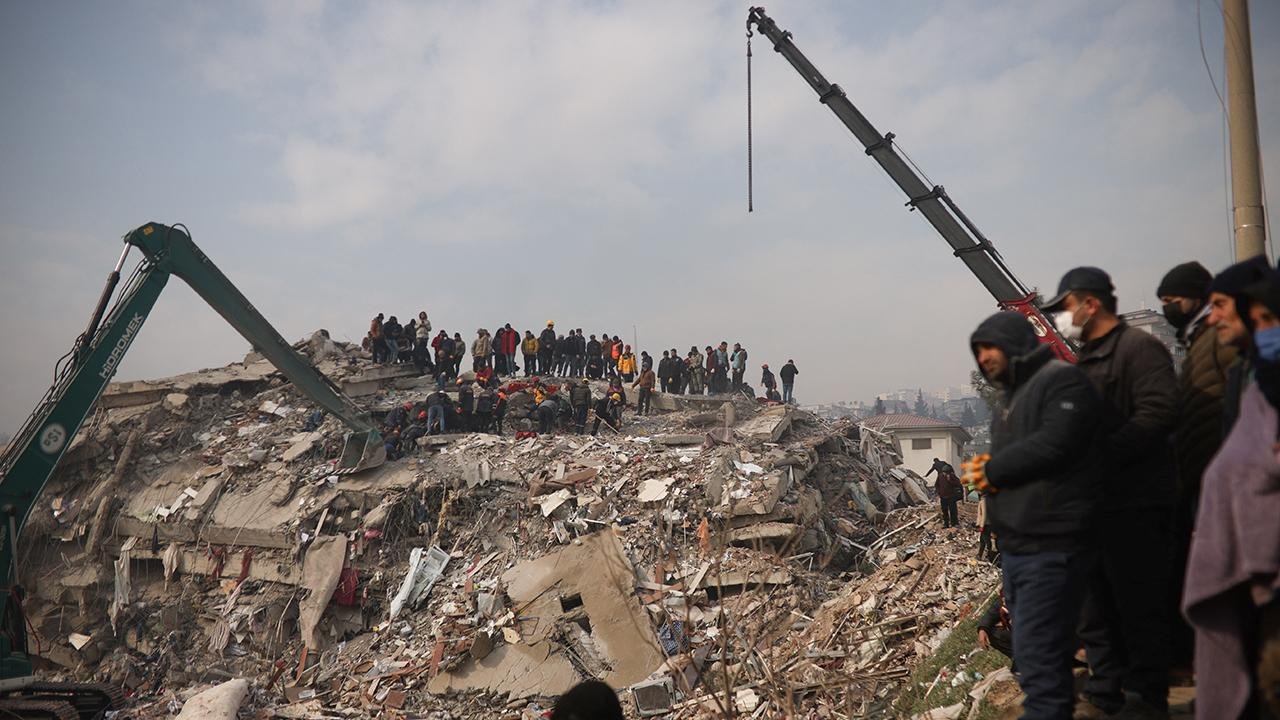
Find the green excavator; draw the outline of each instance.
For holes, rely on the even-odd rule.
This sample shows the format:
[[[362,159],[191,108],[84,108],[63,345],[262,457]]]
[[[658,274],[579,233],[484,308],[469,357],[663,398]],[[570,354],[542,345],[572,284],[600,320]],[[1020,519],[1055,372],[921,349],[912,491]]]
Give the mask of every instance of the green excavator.
[[[59,363],[55,382],[0,457],[0,568],[6,597],[0,603],[0,715],[26,719],[91,720],[121,709],[122,696],[117,688],[95,684],[40,682],[33,675],[25,618],[22,608],[24,593],[19,577],[16,544],[30,512],[83,422],[90,414],[172,274],[182,279],[308,397],[350,428],[338,466],[339,472],[352,473],[383,464],[387,455],[374,422],[290,344],[268,322],[194,243],[183,225],[168,226],[153,221],[123,236],[125,245],[85,330]],[[136,248],[144,256],[117,295],[122,271],[131,250]]]

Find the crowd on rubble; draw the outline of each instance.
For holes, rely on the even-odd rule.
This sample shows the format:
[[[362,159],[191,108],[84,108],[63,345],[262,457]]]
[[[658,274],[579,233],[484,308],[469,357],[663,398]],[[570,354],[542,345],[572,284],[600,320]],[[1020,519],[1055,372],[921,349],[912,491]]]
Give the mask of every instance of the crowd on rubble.
[[[981,493],[984,532],[996,535],[1003,578],[1003,606],[997,603],[981,622],[980,642],[992,646],[1001,635],[1025,695],[1024,718],[1168,718],[1170,684],[1195,674],[1195,714],[1201,718],[1280,717],[1280,342],[1280,271],[1258,256],[1212,274],[1197,261],[1177,265],[1164,276],[1155,293],[1187,353],[1179,373],[1166,346],[1118,316],[1116,290],[1108,274],[1095,266],[1071,269],[1041,311],[1078,350],[1075,364],[1058,359],[1025,316],[1003,311],[985,319],[971,335],[970,348],[983,375],[997,390],[1002,410],[993,415],[991,451],[963,463],[963,482]],[[1080,647],[1089,666],[1081,694],[1075,692],[1072,667]],[[944,521],[954,522],[943,498]]]
[[[636,392],[635,413],[645,415],[651,413],[653,393],[700,395],[743,393],[755,398],[755,390],[745,380],[749,352],[740,344],[723,341],[700,352],[696,344],[682,357],[677,349],[664,350],[658,362],[645,350],[638,355],[615,334],[586,335],[580,327],[560,334],[551,320],[536,337],[531,330],[517,331],[508,322],[492,334],[481,327],[468,345],[460,333],[434,332],[425,310],[402,326],[396,316],[375,315],[362,344],[377,364],[413,364],[419,373],[434,377],[436,390],[421,401],[405,403],[386,414],[383,427],[389,457],[398,457],[423,436],[448,432],[504,433],[512,393],[523,392],[532,396],[532,402],[521,405],[532,429],[517,431],[547,434],[562,426],[582,435],[592,420],[591,435],[597,435],[602,424],[615,431],[621,427],[630,389]],[[775,375],[767,363],[761,365],[761,403],[794,403],[793,388],[799,369],[790,358]],[[596,398],[588,381],[607,381],[609,387]],[[464,372],[462,363],[470,355],[470,370]]]

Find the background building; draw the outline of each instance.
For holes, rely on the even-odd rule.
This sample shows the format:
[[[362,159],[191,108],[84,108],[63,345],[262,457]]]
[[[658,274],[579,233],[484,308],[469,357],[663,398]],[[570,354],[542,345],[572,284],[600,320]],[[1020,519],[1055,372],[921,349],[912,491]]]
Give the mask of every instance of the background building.
[[[900,443],[903,454],[903,465],[922,476],[929,470],[935,457],[950,463],[959,471],[960,463],[964,456],[966,444],[972,439],[970,434],[957,422],[906,414],[884,414],[870,417],[862,422],[867,426],[894,436]]]

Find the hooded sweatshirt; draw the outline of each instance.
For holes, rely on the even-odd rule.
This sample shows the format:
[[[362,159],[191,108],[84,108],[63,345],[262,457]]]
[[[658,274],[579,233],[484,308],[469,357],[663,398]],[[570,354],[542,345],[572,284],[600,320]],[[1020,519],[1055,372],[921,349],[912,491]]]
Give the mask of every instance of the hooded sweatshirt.
[[[1000,312],[984,320],[971,336],[970,343],[976,357],[978,343],[994,345],[1008,357],[1008,367],[1003,377],[990,379],[1000,392],[1001,408],[991,418],[992,456],[985,466],[986,477],[996,492],[987,496],[989,522],[1000,538],[1001,550],[1017,554],[1068,551],[1085,546],[1098,496],[1097,471],[1098,447],[1096,433],[1102,402],[1088,377],[1077,367],[1054,358],[1050,346],[1039,344],[1029,320],[1017,312]]]

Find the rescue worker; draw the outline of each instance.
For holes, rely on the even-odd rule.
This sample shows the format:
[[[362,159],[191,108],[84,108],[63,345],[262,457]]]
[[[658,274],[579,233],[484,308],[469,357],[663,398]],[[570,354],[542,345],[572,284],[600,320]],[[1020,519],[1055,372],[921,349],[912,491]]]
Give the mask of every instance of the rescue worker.
[[[603,395],[597,402],[594,410],[595,418],[591,433],[594,437],[597,434],[602,421],[615,430],[619,429],[619,424],[615,418],[618,413],[617,408],[622,402],[622,396],[617,393]]]
[[[656,375],[651,367],[642,371],[638,379],[634,382],[633,387],[639,387],[636,412],[640,415],[648,415],[651,404],[651,398],[654,390],[656,379]]]
[[[963,496],[963,488],[953,471],[945,470],[940,472],[935,483],[935,489],[940,501],[942,519],[944,528],[958,527],[959,523],[958,518],[958,504]]]
[[[632,351],[630,345],[626,345],[619,359],[618,369],[623,381],[628,383],[632,382],[635,377],[636,371],[636,357]]]
[[[570,385],[569,400],[573,413],[576,434],[584,433],[591,402],[591,390],[589,384],[584,380],[578,380]]]
[[[436,428],[435,432],[442,433],[447,432],[447,417],[452,414],[452,398],[439,386],[436,391],[429,395],[426,401],[428,417],[428,429],[430,433],[432,428]]]
[[[766,363],[762,365],[762,375],[761,384],[767,394],[773,391],[776,391],[777,383],[774,373],[769,369],[769,365]]]
[[[526,330],[521,346],[524,364],[524,377],[531,377],[537,372],[538,364],[537,359],[539,351],[539,340],[534,336],[530,330]]]

